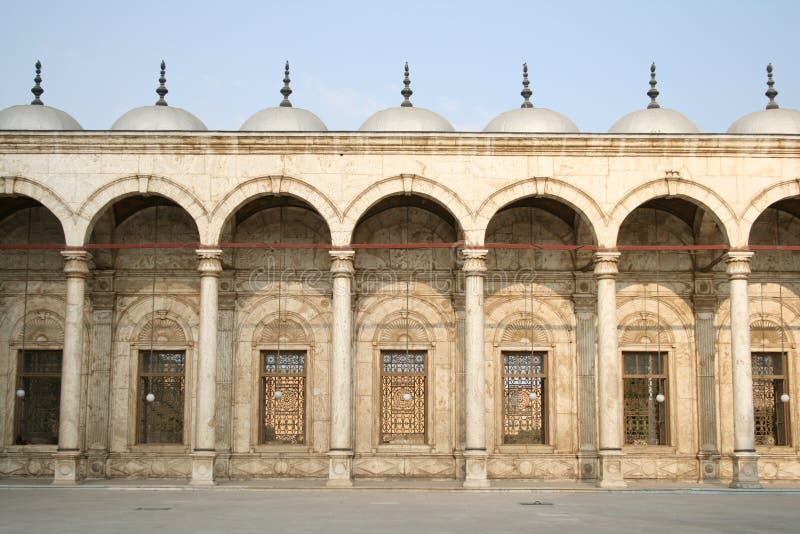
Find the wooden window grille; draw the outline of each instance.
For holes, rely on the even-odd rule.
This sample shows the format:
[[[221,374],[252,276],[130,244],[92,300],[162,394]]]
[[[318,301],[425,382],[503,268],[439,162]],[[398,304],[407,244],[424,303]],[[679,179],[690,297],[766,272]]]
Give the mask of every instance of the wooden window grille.
[[[667,445],[669,440],[667,420],[668,413],[667,376],[667,352],[623,352],[623,359],[625,443],[633,445]]]
[[[62,350],[21,350],[18,354],[17,390],[23,394],[16,396],[16,408],[15,443],[20,445],[27,444],[57,444],[59,420],[62,357]]]
[[[185,351],[167,350],[144,350],[139,352],[139,394],[138,443],[179,444],[184,442],[185,376]]]
[[[426,365],[427,351],[398,351],[386,350],[381,352],[381,424],[380,441],[384,444],[424,444],[426,440],[426,404],[427,388]]]
[[[787,383],[785,374],[787,357],[785,353],[775,352],[752,352],[752,359],[754,419],[755,425],[755,441],[757,445],[775,445],[784,446],[789,444],[789,412],[787,404],[781,400],[781,395],[788,394]]]
[[[546,425],[546,353],[539,351],[505,351],[502,353],[503,363],[503,444],[543,444],[547,442]]]
[[[306,440],[306,351],[261,351],[261,427],[260,442],[266,444],[303,444]]]

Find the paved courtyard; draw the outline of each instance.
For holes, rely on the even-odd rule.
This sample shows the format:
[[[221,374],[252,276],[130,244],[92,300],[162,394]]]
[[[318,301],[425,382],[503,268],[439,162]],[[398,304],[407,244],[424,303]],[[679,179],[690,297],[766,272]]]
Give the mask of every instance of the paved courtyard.
[[[484,492],[365,489],[351,490],[232,488],[193,489],[177,486],[143,488],[82,486],[69,488],[0,486],[0,533],[84,533],[91,532],[148,534],[161,532],[196,533],[228,532],[243,533],[403,533],[503,533],[578,532],[607,533],[678,532],[797,532],[800,521],[800,491],[741,492],[676,490],[664,491],[589,492],[555,491],[492,491]]]

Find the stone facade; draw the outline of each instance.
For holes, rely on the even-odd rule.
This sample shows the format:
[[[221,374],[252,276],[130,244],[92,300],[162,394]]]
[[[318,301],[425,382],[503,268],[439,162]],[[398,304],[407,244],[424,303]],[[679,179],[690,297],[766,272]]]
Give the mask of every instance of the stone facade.
[[[469,487],[483,487],[494,479],[597,479],[602,486],[622,486],[626,479],[721,480],[746,488],[771,480],[800,480],[797,337],[800,326],[800,252],[757,248],[764,245],[800,245],[800,140],[793,136],[673,136],[330,133],[313,135],[267,135],[215,132],[195,134],[68,133],[0,133],[0,245],[51,244],[61,248],[1,249],[0,263],[0,473],[4,476],[47,476],[65,484],[85,478],[191,478],[194,483],[213,483],[214,478],[317,477],[339,486],[361,477],[459,478]],[[183,439],[175,444],[142,444],[138,436],[140,351],[184,350],[186,364]],[[63,350],[58,445],[16,443],[18,355],[22,348]],[[303,443],[266,443],[261,434],[261,353],[278,348],[306,353]],[[382,440],[381,354],[395,349],[425,353],[425,438],[404,443]],[[666,436],[662,444],[629,444],[625,438],[622,352],[655,351],[666,354]],[[504,438],[503,353],[534,350],[545,354],[544,443],[508,443]],[[755,444],[750,352],[784,352],[788,443]],[[540,249],[496,245],[543,244]],[[671,246],[671,250],[643,250],[648,245]],[[160,243],[162,248],[136,248],[140,243]]]

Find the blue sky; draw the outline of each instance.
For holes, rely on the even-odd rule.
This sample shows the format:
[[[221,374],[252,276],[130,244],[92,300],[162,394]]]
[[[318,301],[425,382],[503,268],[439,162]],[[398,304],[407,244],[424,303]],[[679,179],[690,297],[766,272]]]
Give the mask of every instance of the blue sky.
[[[572,118],[583,132],[604,132],[621,115],[646,106],[650,62],[657,62],[661,106],[681,110],[705,132],[723,132],[737,117],[765,106],[765,65],[772,61],[781,107],[800,108],[800,58],[797,39],[800,1],[571,1],[327,1],[180,2],[176,1],[41,1],[34,4],[5,0],[0,21],[1,66],[4,82],[0,87],[0,108],[30,102],[34,60],[44,62],[44,102],[69,112],[87,129],[106,129],[129,108],[155,103],[159,61],[167,60],[168,103],[191,110],[213,130],[236,130],[254,111],[279,104],[283,62],[291,60],[294,105],[315,111],[332,130],[355,130],[374,111],[401,103],[403,61],[410,61],[414,105],[430,108],[448,118],[458,130],[480,130],[494,115],[520,105],[521,62],[528,61],[534,106],[551,108]]]

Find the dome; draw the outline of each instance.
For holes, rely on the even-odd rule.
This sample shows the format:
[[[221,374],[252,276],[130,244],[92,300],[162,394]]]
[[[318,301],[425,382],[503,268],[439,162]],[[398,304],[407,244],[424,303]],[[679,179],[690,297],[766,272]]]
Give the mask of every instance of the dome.
[[[619,134],[623,133],[630,134],[634,133],[651,134],[699,133],[698,128],[684,115],[676,110],[661,108],[656,99],[660,92],[656,89],[655,64],[651,64],[651,72],[650,89],[647,93],[651,100],[646,109],[629,113],[621,118],[609,129],[609,133]]]
[[[489,122],[483,131],[488,132],[546,133],[579,133],[578,127],[568,118],[557,112],[543,108],[535,108],[529,100],[532,94],[529,86],[527,66],[526,62],[523,66],[523,90],[519,93],[523,96],[524,100],[520,108],[502,113]]]
[[[400,106],[379,111],[370,116],[360,127],[358,131],[371,132],[453,132],[454,128],[443,116],[424,108],[414,107],[410,101],[410,97],[413,93],[410,87],[408,63],[405,67],[404,88],[401,93],[405,99]]]
[[[82,130],[80,124],[68,114],[62,110],[44,105],[40,97],[44,91],[41,85],[41,63],[37,60],[36,65],[35,85],[31,90],[35,97],[30,105],[16,105],[0,110],[0,130]]]
[[[327,131],[326,126],[318,116],[307,110],[293,107],[288,98],[292,91],[289,85],[290,81],[289,74],[289,64],[287,60],[285,67],[284,87],[280,91],[284,98],[277,107],[272,107],[264,109],[254,114],[241,126],[240,131],[283,132],[314,132]]]
[[[165,61],[161,62],[161,75],[159,79],[160,84],[156,91],[160,98],[155,105],[139,107],[129,111],[116,120],[112,126],[112,130],[163,131],[207,131],[206,126],[193,114],[183,109],[169,106],[164,98],[168,91],[165,85],[166,81],[165,74]]]
[[[781,109],[774,99],[778,93],[774,88],[774,82],[772,77],[773,65],[768,63],[767,69],[768,79],[767,84],[769,89],[764,93],[769,99],[766,109],[750,113],[734,122],[728,130],[728,134],[800,134],[800,111],[792,109]]]

